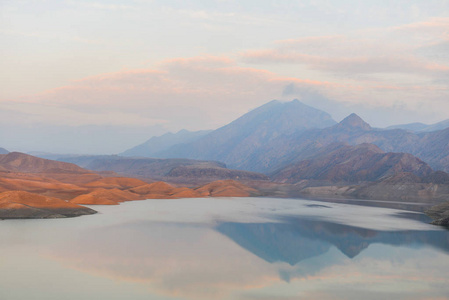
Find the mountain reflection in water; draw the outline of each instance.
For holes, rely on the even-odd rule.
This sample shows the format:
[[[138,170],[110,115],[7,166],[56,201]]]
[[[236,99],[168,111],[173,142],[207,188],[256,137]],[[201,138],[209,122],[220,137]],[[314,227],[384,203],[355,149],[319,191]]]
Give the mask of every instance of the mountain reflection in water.
[[[315,220],[288,218],[284,218],[285,223],[239,223],[227,222],[217,225],[216,230],[228,237],[242,247],[268,262],[285,262],[293,266],[303,260],[326,253],[333,245],[349,258],[354,258],[371,245],[377,243],[388,245],[410,247],[415,248],[425,246],[430,246],[449,253],[449,232],[445,231],[380,231],[333,223],[320,220]]]
[[[17,220],[1,222],[0,231],[0,268],[0,299],[15,300],[41,299],[152,300],[218,299],[223,300],[316,299],[446,299],[449,294],[449,231],[421,222],[422,214],[391,209],[293,199],[259,198],[222,198],[218,199],[149,200],[124,203],[118,207],[98,207],[99,214],[83,218],[44,220]]]

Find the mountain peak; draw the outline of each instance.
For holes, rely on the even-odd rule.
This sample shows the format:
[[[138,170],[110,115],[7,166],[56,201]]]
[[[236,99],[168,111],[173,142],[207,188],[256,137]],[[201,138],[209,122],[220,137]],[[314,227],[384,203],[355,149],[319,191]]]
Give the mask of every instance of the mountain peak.
[[[353,113],[341,121],[341,122],[337,125],[341,127],[354,128],[358,128],[364,130],[370,130],[371,128],[371,126],[367,123],[355,113]]]

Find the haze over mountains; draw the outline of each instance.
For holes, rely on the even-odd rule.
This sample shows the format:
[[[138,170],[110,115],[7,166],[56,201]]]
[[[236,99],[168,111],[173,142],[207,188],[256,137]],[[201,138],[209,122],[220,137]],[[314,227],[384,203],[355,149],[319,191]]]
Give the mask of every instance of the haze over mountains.
[[[25,210],[24,216],[39,217],[68,216],[93,212],[73,205],[86,204],[116,204],[125,201],[154,198],[160,199],[217,196],[246,196],[250,195],[340,197],[392,200],[440,202],[449,197],[449,154],[449,128],[428,132],[414,132],[403,129],[383,129],[373,128],[356,114],[352,114],[338,123],[327,113],[294,100],[286,103],[272,101],[246,114],[227,125],[213,131],[190,132],[186,130],[149,139],[148,141],[123,153],[131,156],[107,155],[94,155],[88,156],[39,154],[55,161],[15,152],[0,154],[0,190],[2,194],[3,216],[10,217],[19,216],[21,212],[16,213],[16,207],[22,209],[33,199],[33,193],[47,198],[36,198],[36,206],[31,210]],[[46,201],[57,206],[43,212],[38,206]],[[149,183],[155,181],[165,181],[170,183]],[[130,176],[135,178],[126,178],[117,176]],[[152,158],[143,156],[165,157]],[[239,183],[231,180],[244,181]]]
[[[51,158],[66,162],[73,163],[87,169],[99,172],[106,171],[112,171],[121,175],[142,178],[150,178],[153,180],[160,180],[174,182],[190,182],[194,183],[205,182],[209,182],[212,180],[224,180],[228,179],[247,180],[268,180],[268,176],[263,174],[249,171],[228,169],[224,163],[213,161],[186,159],[163,159],[139,157],[123,157],[115,155],[91,156],[64,156],[60,157],[51,155]]]
[[[416,122],[418,123],[414,123],[395,125],[387,127],[387,129],[403,129],[412,131],[417,132],[428,132],[441,130],[445,129],[449,127],[449,120],[445,120],[443,121],[429,125],[422,123]]]
[[[150,138],[149,140],[144,143],[130,149],[129,149],[119,155],[126,156],[133,156],[148,157],[157,158],[161,156],[163,151],[175,145],[193,142],[211,132],[211,130],[191,131],[185,130],[181,130],[180,132],[174,133],[169,132],[160,136]]]
[[[381,129],[372,127],[355,114],[352,114],[337,124],[328,113],[308,106],[296,100],[284,103],[274,100],[246,114],[229,124],[190,141],[186,139],[181,143],[170,146],[158,152],[151,151],[147,154],[140,152],[140,156],[152,155],[165,158],[183,158],[221,161],[231,168],[259,172],[268,174],[286,165],[299,162],[312,157],[318,152],[334,143],[345,143],[349,145],[357,145],[370,142],[386,152],[403,152],[413,154],[430,165],[435,170],[449,171],[449,128],[444,128],[445,122],[421,128],[422,132],[414,132],[404,129]],[[145,147],[154,148],[155,138],[145,143]],[[443,128],[442,130],[426,132],[429,128]],[[142,144],[138,150],[145,149]]]
[[[306,105],[296,100],[284,103],[279,101],[274,100],[246,114],[227,125],[211,132],[195,141],[179,145],[175,145],[162,152],[158,153],[158,157],[173,158],[185,158],[209,160],[215,160],[224,162],[231,168],[245,169],[255,171],[260,171],[247,165],[248,160],[252,158],[259,150],[263,145],[275,139],[280,135],[287,135],[313,128],[324,128],[332,125],[336,123],[329,114]]]
[[[393,199],[416,200],[421,198],[432,199],[443,199],[449,192],[449,174],[437,170],[448,170],[449,140],[449,129],[417,133],[402,129],[385,129],[373,128],[356,114],[351,114],[337,124],[328,114],[294,100],[289,102],[272,101],[246,114],[229,124],[211,132],[192,132],[184,131],[151,139],[125,153],[147,156],[165,157],[165,159],[111,156],[86,156],[58,158],[97,171],[112,171],[129,176],[156,178],[172,181],[227,179],[267,181],[268,177],[256,172],[266,173],[275,182],[283,184],[293,184],[292,191],[311,195],[328,195],[374,199]]]

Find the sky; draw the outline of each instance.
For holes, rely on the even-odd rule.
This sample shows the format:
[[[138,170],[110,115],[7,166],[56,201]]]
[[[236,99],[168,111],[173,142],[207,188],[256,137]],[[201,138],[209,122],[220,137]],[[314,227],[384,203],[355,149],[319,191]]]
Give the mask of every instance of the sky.
[[[247,112],[274,99],[289,101],[296,98],[307,104],[329,112],[337,122],[354,111],[373,126],[379,127],[412,122],[435,123],[449,118],[449,0],[365,0],[309,0],[299,1],[239,0],[147,0],[88,1],[78,0],[0,0],[0,147],[18,151],[38,151],[62,153],[111,154],[121,152],[166,131],[214,129],[224,125]]]

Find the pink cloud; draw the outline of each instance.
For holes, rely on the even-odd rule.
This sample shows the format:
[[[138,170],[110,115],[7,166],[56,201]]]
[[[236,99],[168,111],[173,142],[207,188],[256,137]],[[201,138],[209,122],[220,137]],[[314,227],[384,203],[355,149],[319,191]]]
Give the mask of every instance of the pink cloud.
[[[241,66],[238,60],[223,56],[202,56],[189,58],[177,58],[160,62],[155,68],[131,69],[84,78],[74,81],[69,85],[56,88],[34,95],[4,102],[3,107],[25,114],[33,114],[33,121],[38,122],[64,124],[65,120],[61,115],[70,115],[70,125],[79,124],[90,124],[96,120],[113,124],[124,124],[128,122],[135,124],[154,124],[160,120],[168,130],[216,128],[231,121],[244,113],[273,99],[290,100],[294,97],[300,98],[304,95],[310,95],[310,91],[337,102],[350,103],[362,103],[375,106],[389,107],[405,98],[409,99],[408,105],[412,105],[425,99],[440,104],[442,98],[447,99],[447,89],[437,85],[403,84],[393,81],[387,82],[373,78],[369,80],[319,80],[312,78],[280,75],[274,72],[261,68]],[[432,63],[425,64],[411,56],[395,57],[327,57],[274,49],[248,52],[242,55],[248,61],[296,62],[322,71],[367,74],[371,72],[396,72],[400,71],[419,72],[426,74],[444,73],[448,70],[446,66]],[[291,93],[287,95],[282,92],[290,83],[298,87]],[[389,97],[384,97],[383,91],[388,91]],[[39,113],[34,113],[39,106]]]

